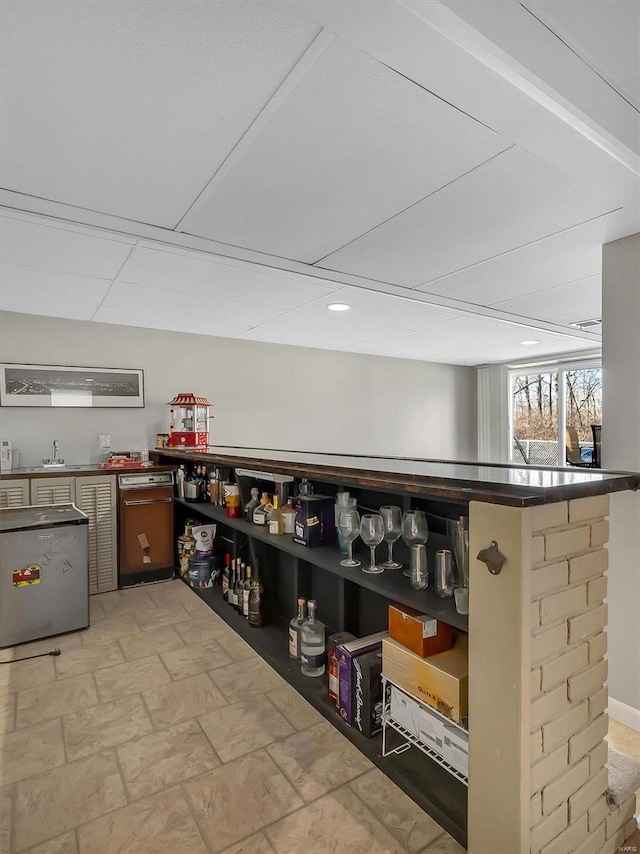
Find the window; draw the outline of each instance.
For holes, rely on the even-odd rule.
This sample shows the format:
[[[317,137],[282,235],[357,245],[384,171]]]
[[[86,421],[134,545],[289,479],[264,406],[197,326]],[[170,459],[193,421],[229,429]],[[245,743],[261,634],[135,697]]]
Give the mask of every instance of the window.
[[[565,365],[541,371],[515,370],[511,371],[511,415],[510,419],[511,439],[511,463],[537,466],[562,466],[568,463],[580,466],[599,464],[594,447],[594,425],[600,425],[602,417],[602,369],[598,363],[583,366]]]

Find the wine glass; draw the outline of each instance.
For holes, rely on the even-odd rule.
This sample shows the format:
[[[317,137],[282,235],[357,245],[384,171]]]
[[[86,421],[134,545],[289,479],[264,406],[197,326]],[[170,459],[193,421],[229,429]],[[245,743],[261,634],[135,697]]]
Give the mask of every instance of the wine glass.
[[[363,572],[373,574],[383,573],[383,567],[375,565],[375,547],[382,542],[384,535],[384,527],[382,517],[377,514],[364,514],[361,519],[360,535],[364,543],[370,547],[371,555],[371,565],[368,567],[363,567]]]
[[[426,515],[424,511],[419,510],[405,511],[402,522],[402,536],[404,541],[409,548],[415,545],[424,545],[428,539],[429,531]],[[410,577],[411,573],[410,568],[404,570],[403,575]]]
[[[384,506],[380,508],[380,514],[383,520],[384,534],[384,540],[388,545],[388,559],[380,565],[385,569],[399,569],[403,565],[393,559],[393,544],[400,538],[402,531],[402,512],[400,507],[394,506]]]
[[[353,559],[353,543],[360,533],[360,515],[357,510],[347,510],[339,514],[338,527],[341,535],[347,544],[348,550],[348,557],[340,562],[340,566],[351,567],[356,567],[361,566],[361,561]]]

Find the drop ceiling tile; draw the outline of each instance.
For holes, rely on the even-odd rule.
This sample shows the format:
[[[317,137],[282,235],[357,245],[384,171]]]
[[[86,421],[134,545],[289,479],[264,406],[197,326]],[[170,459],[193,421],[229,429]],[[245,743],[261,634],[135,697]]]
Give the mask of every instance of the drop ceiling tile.
[[[132,249],[134,241],[127,239],[121,241],[110,237],[102,237],[69,228],[43,224],[3,215],[0,220],[0,257],[3,262],[113,280]]]
[[[96,307],[106,294],[111,284],[108,280],[6,263],[0,263],[0,291],[4,294],[19,294],[31,301],[36,309],[39,299],[60,300],[65,303],[76,301],[80,303],[92,304]]]
[[[346,287],[341,290],[307,304],[301,309],[301,313],[334,318],[339,321],[371,323],[398,329],[409,329],[428,328],[441,322],[455,318],[460,313],[447,309],[429,305],[413,299],[379,294],[374,295],[368,291]],[[327,306],[333,302],[341,302],[350,305],[350,310],[343,312],[332,312]]]
[[[137,311],[143,314],[153,306],[167,314],[180,314],[197,316],[200,321],[207,321],[218,330],[227,324],[247,328],[272,320],[281,314],[280,310],[248,303],[238,302],[211,297],[185,295],[181,293],[129,283],[125,281],[118,281],[111,289],[104,303],[105,307]]]
[[[123,3],[37,2],[3,4],[3,101],[2,144],[5,188],[153,224],[174,227],[318,33],[320,27],[285,4],[263,0],[228,2],[224,0],[140,0]]]
[[[608,230],[608,222],[612,217],[605,217],[596,221],[561,233],[431,281],[420,286],[418,290],[482,305],[490,305],[499,300],[512,299],[569,282],[600,274],[601,268],[601,246],[613,236]]]
[[[560,316],[575,311],[581,311],[584,318],[600,316],[601,310],[601,276],[597,275],[592,277],[569,283],[514,299],[494,303],[493,307],[506,312],[533,318],[548,320],[555,316]]]
[[[193,295],[223,298],[286,310],[298,307],[332,292],[336,286],[332,283],[324,284],[311,278],[290,273],[275,271],[271,274],[256,265],[225,263],[206,253],[179,253],[142,246],[137,248],[122,270],[121,278],[129,282]]]
[[[557,169],[522,149],[513,147],[325,259],[317,266],[379,280],[413,287],[585,221],[606,212],[606,206],[589,191],[573,183]]]
[[[165,306],[148,305],[144,313],[140,312],[134,315],[124,306],[102,306],[98,311],[93,319],[97,322],[128,326],[204,335],[214,337],[234,338],[242,334],[248,327],[243,325],[220,323],[208,316],[190,312],[177,312]]]
[[[297,312],[291,312],[246,333],[243,337],[255,340],[274,340],[283,343],[301,343],[309,337],[324,340],[329,344],[348,344],[382,337],[388,333],[388,326],[343,320],[336,317],[323,317]]]
[[[334,38],[230,168],[211,186],[211,192],[183,228],[190,233],[300,261],[314,262],[508,147],[509,141],[350,45]]]
[[[34,301],[29,295],[8,292],[0,294],[0,309],[7,312],[15,312],[27,314],[57,317],[67,319],[90,320],[97,309],[95,304],[85,304],[73,299],[60,298],[49,295],[45,295]]]

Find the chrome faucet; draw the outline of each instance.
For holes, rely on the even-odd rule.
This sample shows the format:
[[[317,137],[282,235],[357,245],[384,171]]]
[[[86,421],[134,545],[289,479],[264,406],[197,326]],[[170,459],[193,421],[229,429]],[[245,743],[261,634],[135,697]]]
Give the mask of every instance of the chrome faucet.
[[[54,439],[53,441],[52,450],[52,461],[55,461],[54,462],[58,460],[59,446],[58,440]]]

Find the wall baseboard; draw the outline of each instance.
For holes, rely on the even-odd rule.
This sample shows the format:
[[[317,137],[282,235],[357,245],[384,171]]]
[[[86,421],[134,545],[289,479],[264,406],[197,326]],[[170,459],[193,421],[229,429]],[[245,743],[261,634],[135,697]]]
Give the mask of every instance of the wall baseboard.
[[[617,722],[640,732],[640,710],[615,699],[610,697],[608,703],[608,710],[609,718]]]

